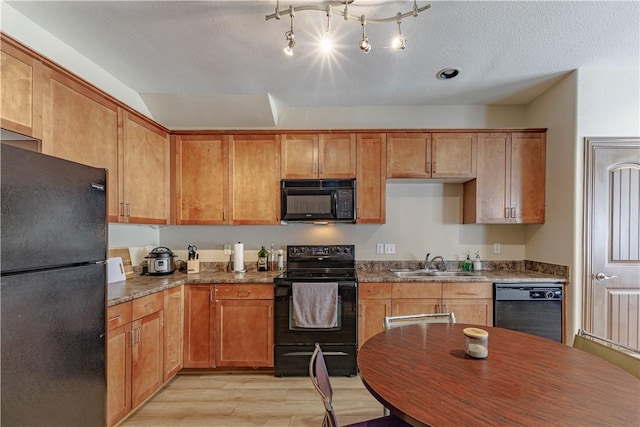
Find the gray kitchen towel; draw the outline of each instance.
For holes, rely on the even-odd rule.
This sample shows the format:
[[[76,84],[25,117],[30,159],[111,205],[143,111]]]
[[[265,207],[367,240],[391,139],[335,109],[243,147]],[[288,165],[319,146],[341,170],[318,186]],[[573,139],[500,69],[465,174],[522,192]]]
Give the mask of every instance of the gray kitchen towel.
[[[337,326],[338,322],[338,283],[334,282],[308,282],[296,283],[295,281],[292,285],[292,292],[294,315],[294,319],[297,327],[304,328],[332,328]]]

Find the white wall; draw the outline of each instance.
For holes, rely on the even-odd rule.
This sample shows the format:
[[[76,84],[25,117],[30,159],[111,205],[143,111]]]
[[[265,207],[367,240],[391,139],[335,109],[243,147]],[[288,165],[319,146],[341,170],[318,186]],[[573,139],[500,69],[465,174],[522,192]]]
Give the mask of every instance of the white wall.
[[[527,127],[548,126],[547,144],[546,223],[541,226],[529,226],[526,231],[526,258],[546,262],[551,262],[570,266],[570,287],[567,293],[568,302],[567,333],[569,337],[583,324],[583,292],[584,288],[583,267],[583,210],[584,138],[598,136],[640,136],[640,74],[637,69],[617,70],[580,68],[551,88],[527,107]]]

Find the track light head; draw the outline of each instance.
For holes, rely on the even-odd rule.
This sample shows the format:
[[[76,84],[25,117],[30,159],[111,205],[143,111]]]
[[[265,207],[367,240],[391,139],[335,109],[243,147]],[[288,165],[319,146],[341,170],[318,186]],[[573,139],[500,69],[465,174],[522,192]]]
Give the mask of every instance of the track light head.
[[[369,53],[370,52],[372,47],[370,43],[366,34],[365,28],[366,24],[366,18],[363,14],[360,19],[361,21],[363,31],[362,34],[362,39],[360,40],[359,45],[360,49],[365,53]]]
[[[406,45],[406,38],[404,35],[400,34],[396,36],[395,36],[393,40],[392,41],[392,47],[395,49],[405,49]]]
[[[291,30],[285,33],[285,34],[287,42],[285,47],[283,50],[285,54],[289,56],[293,56],[293,48],[295,45],[294,34]]]

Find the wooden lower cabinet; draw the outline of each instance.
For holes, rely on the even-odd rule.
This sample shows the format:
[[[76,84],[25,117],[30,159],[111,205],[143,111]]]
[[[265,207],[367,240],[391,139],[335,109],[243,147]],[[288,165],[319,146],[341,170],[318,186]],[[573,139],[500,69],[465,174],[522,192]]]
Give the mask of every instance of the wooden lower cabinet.
[[[164,348],[163,353],[164,377],[163,379],[165,383],[174,376],[182,368],[183,346],[183,309],[184,305],[183,290],[183,285],[164,291],[164,313],[163,336],[163,342]]]
[[[184,320],[185,324],[184,355],[184,368],[243,367],[273,367],[273,284],[220,284],[218,285],[189,285],[185,287],[185,305]]]
[[[107,425],[112,426],[130,412],[131,408],[131,351],[133,336],[131,325],[132,305],[130,301],[116,306],[109,307],[107,311],[107,377]]]
[[[164,294],[161,292],[108,308],[107,357],[107,425],[112,426],[159,389],[163,382],[163,316]]]
[[[391,314],[391,283],[364,283],[359,285],[358,294],[358,345],[362,346],[366,340],[383,330],[384,317]]]
[[[383,331],[384,317],[388,315],[402,315],[445,312],[454,312],[457,323],[466,323],[480,325],[493,326],[493,306],[492,283],[480,282],[395,282],[393,283],[359,283],[359,313],[358,342],[360,346],[374,335]]]

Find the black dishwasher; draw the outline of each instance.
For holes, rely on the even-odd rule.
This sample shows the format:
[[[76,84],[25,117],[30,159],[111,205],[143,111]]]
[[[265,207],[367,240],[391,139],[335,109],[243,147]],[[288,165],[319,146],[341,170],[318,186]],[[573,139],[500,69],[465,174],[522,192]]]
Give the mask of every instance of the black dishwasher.
[[[563,285],[559,283],[494,283],[494,326],[524,332],[562,342],[563,320]]]

